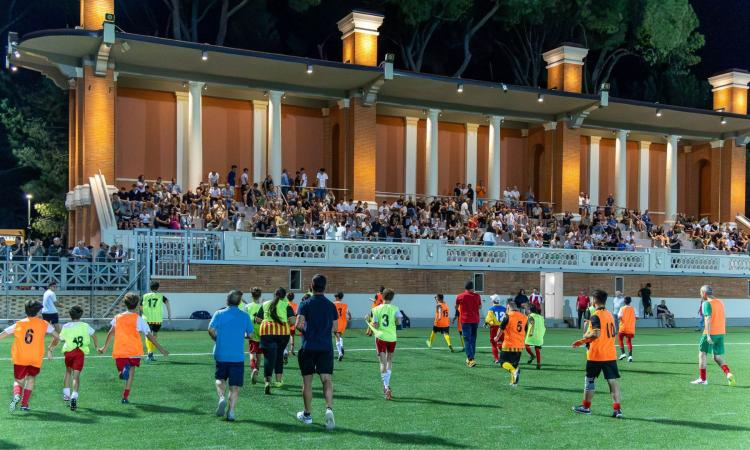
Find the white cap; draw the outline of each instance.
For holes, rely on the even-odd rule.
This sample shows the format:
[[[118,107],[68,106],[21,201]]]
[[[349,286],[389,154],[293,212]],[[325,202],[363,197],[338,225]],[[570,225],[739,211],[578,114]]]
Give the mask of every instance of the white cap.
[[[494,294],[490,296],[490,300],[491,300],[493,304],[500,304],[500,300],[501,300],[500,296],[498,294]]]

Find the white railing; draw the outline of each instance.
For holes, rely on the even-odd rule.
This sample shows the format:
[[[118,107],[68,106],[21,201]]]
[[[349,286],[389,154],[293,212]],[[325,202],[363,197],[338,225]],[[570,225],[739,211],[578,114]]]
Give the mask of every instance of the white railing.
[[[17,259],[0,261],[0,283],[5,290],[28,289],[42,289],[54,282],[60,290],[120,290],[130,285],[135,273],[135,261],[131,260],[120,262],[99,262],[77,261],[68,258],[38,259],[21,258]]]
[[[246,232],[182,232],[149,230],[136,232],[137,240],[123,237],[121,242],[137,242],[141,263],[149,265],[148,273],[153,275],[177,277],[189,276],[190,263],[297,266],[370,267],[388,267],[512,271],[532,271],[536,270],[596,273],[643,273],[712,275],[750,277],[750,255],[672,253],[666,249],[655,248],[636,252],[598,250],[577,250],[504,246],[453,245],[436,240],[422,240],[415,243],[321,240],[256,237]]]

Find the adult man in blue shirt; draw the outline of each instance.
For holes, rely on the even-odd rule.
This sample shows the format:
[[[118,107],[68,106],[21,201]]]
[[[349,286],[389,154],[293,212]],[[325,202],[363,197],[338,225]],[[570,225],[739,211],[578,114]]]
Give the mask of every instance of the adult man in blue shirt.
[[[228,405],[224,395],[229,387],[229,407],[226,417],[227,421],[235,421],[235,408],[239,394],[239,388],[243,385],[244,377],[244,346],[245,338],[253,333],[253,324],[248,314],[238,308],[242,300],[242,291],[234,290],[227,295],[227,307],[214,313],[208,329],[209,336],[215,341],[213,353],[216,363],[215,382],[219,400],[216,415],[222,418]]]
[[[304,410],[297,413],[298,420],[305,424],[311,424],[312,382],[313,374],[319,374],[323,386],[326,403],[325,420],[327,429],[334,429],[335,423],[332,409],[333,393],[332,375],[333,371],[333,356],[332,333],[336,326],[338,315],[334,304],[324,296],[327,280],[323,275],[318,274],[313,277],[311,287],[312,297],[300,304],[297,315],[296,328],[302,332],[302,345],[298,357],[299,366],[303,380],[303,392]]]

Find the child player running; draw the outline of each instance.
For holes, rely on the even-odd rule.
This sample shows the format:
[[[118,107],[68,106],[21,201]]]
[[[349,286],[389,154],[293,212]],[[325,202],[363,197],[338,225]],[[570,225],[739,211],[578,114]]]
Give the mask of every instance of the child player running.
[[[89,324],[80,321],[84,311],[80,306],[74,306],[68,311],[72,320],[64,325],[60,333],[60,339],[63,343],[62,351],[64,356],[66,370],[64,378],[63,395],[63,400],[70,403],[70,408],[72,412],[77,410],[80,386],[80,376],[84,366],[85,356],[89,354],[91,341],[93,341],[95,348],[99,347],[95,331]],[[56,341],[49,346],[49,351],[52,352],[55,347]]]
[[[392,361],[397,341],[397,324],[403,317],[399,308],[391,303],[395,295],[394,291],[386,288],[383,292],[383,304],[377,307],[372,310],[372,321],[369,326],[376,338],[376,347],[380,364],[380,371],[384,389],[384,395],[386,400],[392,400],[392,391],[390,385],[390,381],[392,370]]]
[[[25,305],[26,318],[18,321],[0,333],[0,340],[10,336],[15,337],[11,349],[11,356],[14,372],[13,395],[9,408],[10,412],[14,412],[19,404],[22,411],[30,411],[29,403],[36,377],[40,373],[45,351],[44,341],[45,335],[49,334],[53,335],[53,344],[59,339],[59,335],[51,324],[37,316],[43,307],[42,303],[31,299]],[[49,358],[53,357],[50,351]]]

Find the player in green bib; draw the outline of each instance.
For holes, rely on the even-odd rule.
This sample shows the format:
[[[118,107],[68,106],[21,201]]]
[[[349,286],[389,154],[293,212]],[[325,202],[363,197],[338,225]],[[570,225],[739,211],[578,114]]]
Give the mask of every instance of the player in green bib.
[[[69,312],[71,320],[62,327],[60,334],[60,339],[63,343],[62,351],[64,355],[66,370],[64,378],[63,400],[70,403],[71,412],[77,410],[80,382],[80,374],[83,368],[85,355],[89,354],[91,341],[94,342],[95,348],[99,347],[95,331],[91,326],[84,322],[79,321],[83,314],[83,309],[79,306],[73,306]],[[57,343],[53,342],[48,349],[51,357],[51,353]],[[72,383],[72,394],[71,391],[71,381]]]
[[[163,294],[158,292],[160,286],[158,281],[151,281],[150,286],[150,292],[144,295],[141,302],[142,317],[148,324],[154,337],[159,332],[163,322],[163,307],[166,306],[168,318],[171,322],[171,308],[168,300]],[[147,357],[147,362],[155,361],[154,354],[155,347],[150,340],[146,339]]]
[[[260,320],[256,321],[256,317],[258,313],[262,308],[261,296],[263,291],[258,287],[251,288],[251,302],[245,304],[243,308],[249,315],[254,326],[253,334],[249,338],[250,367],[252,371],[251,380],[252,384],[256,384],[258,379],[259,372],[258,368],[262,365],[263,352],[260,348],[259,326],[257,326]]]
[[[390,385],[390,381],[392,370],[392,360],[396,345],[397,337],[397,326],[403,316],[399,308],[391,303],[395,295],[394,291],[390,289],[385,289],[382,294],[384,303],[371,310],[372,319],[368,324],[373,333],[376,338],[376,345],[380,366],[381,379],[383,383],[385,400],[392,400],[392,393]]]
[[[536,366],[538,370],[541,368],[541,349],[543,345],[546,330],[544,318],[541,314],[540,308],[538,304],[531,304],[531,312],[528,317],[528,322],[527,331],[525,339],[525,348],[530,357],[527,363],[530,364],[536,359]],[[535,353],[532,353],[531,346],[534,346]]]

